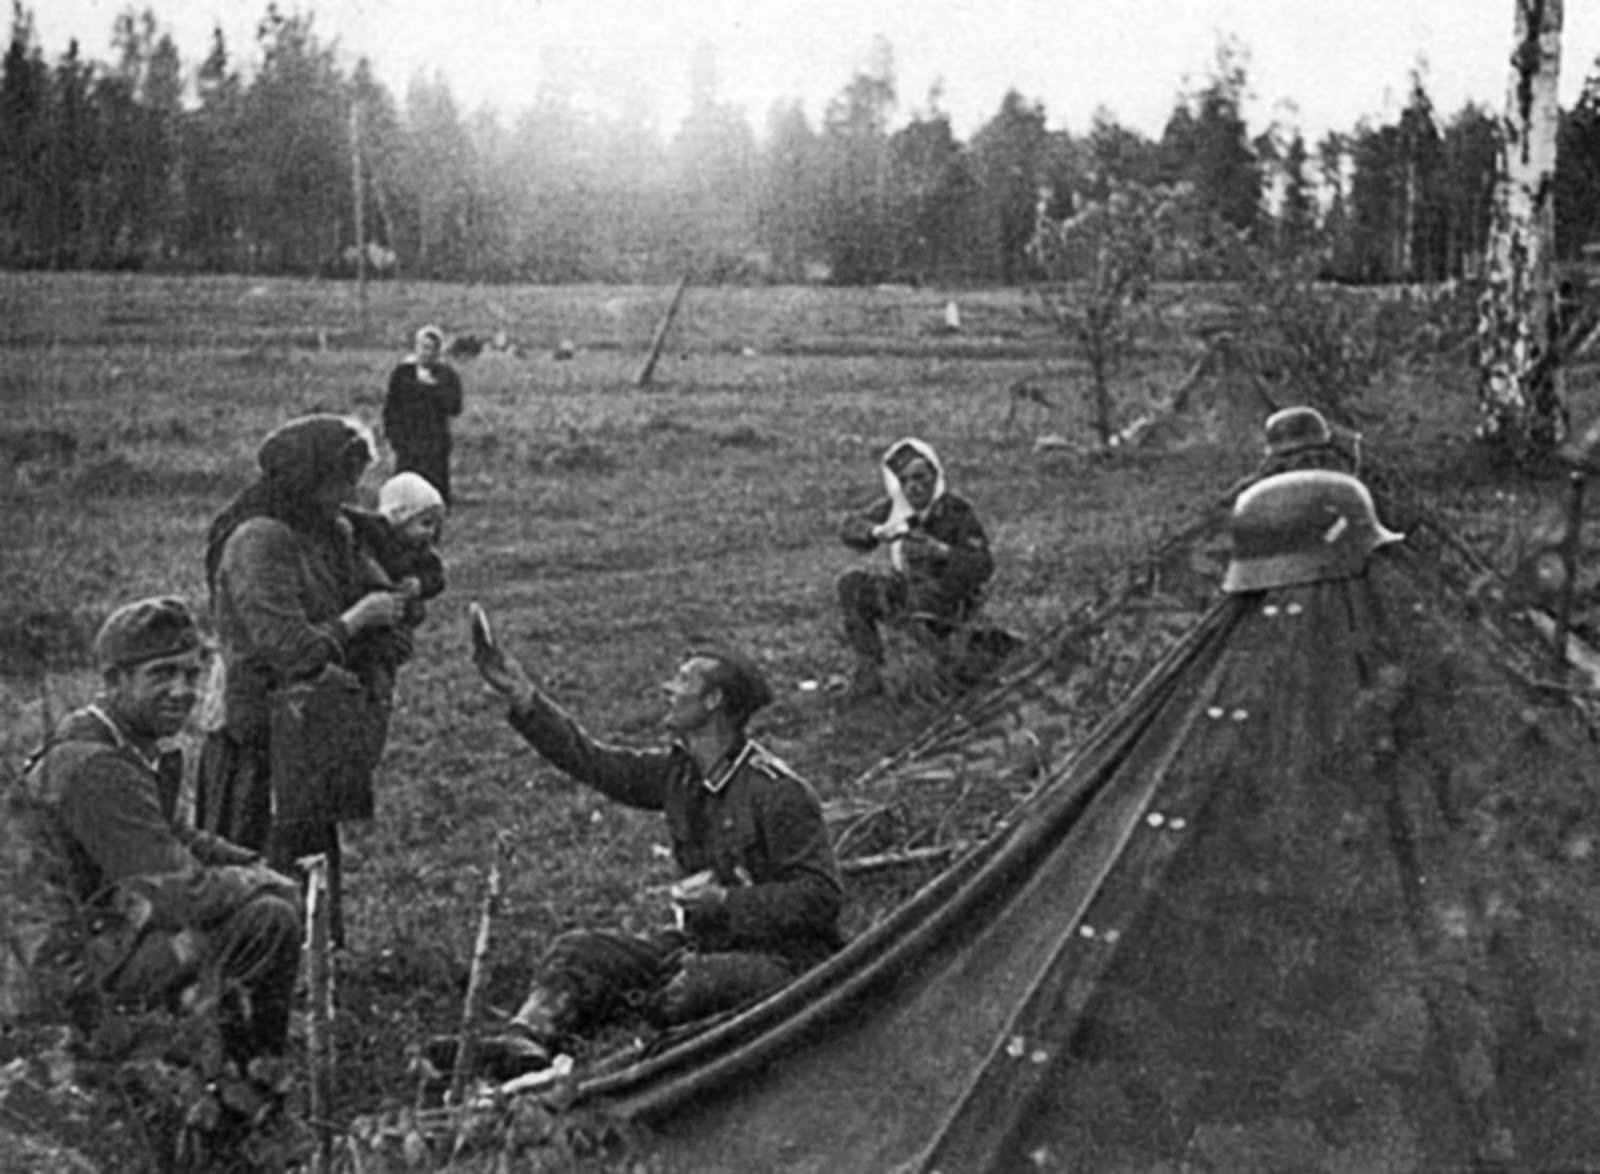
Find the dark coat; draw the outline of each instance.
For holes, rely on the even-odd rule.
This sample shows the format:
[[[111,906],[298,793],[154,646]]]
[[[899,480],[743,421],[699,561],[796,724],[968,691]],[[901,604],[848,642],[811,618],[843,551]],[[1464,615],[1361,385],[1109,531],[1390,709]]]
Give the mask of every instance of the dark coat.
[[[285,682],[313,677],[330,663],[349,665],[350,635],[338,617],[370,588],[350,569],[357,565],[348,520],[331,535],[308,535],[271,518],[255,517],[241,523],[225,541],[211,605],[227,673],[225,706],[227,730],[245,744],[265,738],[269,693]]]
[[[397,366],[390,376],[382,417],[385,436],[395,455],[395,472],[415,472],[427,479],[448,503],[451,498],[450,484],[451,420],[463,411],[463,392],[459,376],[451,366],[441,362],[432,366],[433,384],[419,380],[416,361],[406,361]]]
[[[272,695],[290,682],[310,680],[334,665],[354,673],[366,687],[372,706],[372,740],[381,748],[394,665],[409,655],[409,641],[395,649],[389,635],[402,629],[367,631],[353,638],[339,617],[368,591],[386,586],[355,550],[348,518],[339,518],[335,526],[313,533],[258,515],[240,523],[223,544],[212,596],[212,609],[225,668],[223,729],[209,736],[201,762],[197,815],[200,825],[248,846],[266,848],[285,827],[272,816],[275,774],[270,749]],[[275,867],[287,867],[296,856],[327,849],[334,815],[325,826],[308,817],[300,831],[311,839],[270,848]],[[306,814],[314,805],[298,800],[277,804]],[[371,803],[370,780],[364,801],[338,807],[350,811]]]
[[[536,692],[531,708],[511,712],[511,724],[553,765],[619,803],[665,814],[676,865],[685,877],[709,869],[727,890],[727,900],[715,917],[685,926],[702,951],[749,950],[778,954],[803,967],[819,961],[843,943],[838,921],[842,906],[842,885],[818,798],[806,782],[753,741],[747,741],[723,764],[706,777],[683,746],[635,751],[598,743],[551,700]]]

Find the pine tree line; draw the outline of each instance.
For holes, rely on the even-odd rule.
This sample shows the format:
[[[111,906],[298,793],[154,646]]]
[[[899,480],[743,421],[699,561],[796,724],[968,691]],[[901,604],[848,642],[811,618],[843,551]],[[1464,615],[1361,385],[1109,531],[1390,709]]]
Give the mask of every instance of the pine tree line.
[[[1119,184],[1189,184],[1208,220],[1290,253],[1319,250],[1326,278],[1357,282],[1433,281],[1476,274],[1486,244],[1498,130],[1496,115],[1475,104],[1441,120],[1419,75],[1398,118],[1328,135],[1315,145],[1276,125],[1253,135],[1243,115],[1248,56],[1236,42],[1223,42],[1206,83],[1178,99],[1159,140],[1145,137],[1102,109],[1085,135],[1048,129],[1044,106],[1013,91],[967,143],[957,138],[936,92],[903,119],[887,42],[831,101],[816,127],[794,101],[774,106],[759,137],[741,112],[719,97],[713,52],[699,49],[690,65],[690,112],[670,140],[657,133],[643,112],[599,116],[551,83],[511,122],[494,111],[464,115],[443,79],[417,77],[397,101],[363,59],[349,70],[308,18],[268,7],[246,64],[216,31],[207,58],[190,71],[150,11],[116,18],[112,62],[87,61],[74,43],[54,64],[44,60],[28,8],[13,0],[11,36],[0,70],[0,267],[310,274],[354,273],[356,168],[359,159],[369,269],[431,279],[544,282],[664,280],[691,271],[701,280],[1021,282],[1035,277],[1028,248],[1041,208],[1057,220]],[[1563,119],[1557,199],[1558,246],[1570,258],[1600,232],[1600,68]]]

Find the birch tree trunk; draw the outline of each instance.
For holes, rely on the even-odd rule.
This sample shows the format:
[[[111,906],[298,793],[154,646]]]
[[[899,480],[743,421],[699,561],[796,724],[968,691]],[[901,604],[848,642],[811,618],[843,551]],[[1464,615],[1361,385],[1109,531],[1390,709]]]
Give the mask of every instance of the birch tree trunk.
[[[1554,181],[1559,118],[1558,87],[1563,0],[1515,0],[1515,29],[1507,107],[1501,126],[1501,143],[1484,289],[1480,299],[1477,341],[1480,435],[1503,458],[1518,463],[1553,450],[1565,437],[1567,423],[1556,343],[1554,256]]]

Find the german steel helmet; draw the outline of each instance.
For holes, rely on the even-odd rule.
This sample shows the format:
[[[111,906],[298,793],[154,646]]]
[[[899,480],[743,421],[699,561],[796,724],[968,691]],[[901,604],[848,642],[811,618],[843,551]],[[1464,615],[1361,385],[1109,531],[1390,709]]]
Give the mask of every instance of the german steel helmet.
[[[1274,412],[1267,420],[1264,429],[1266,454],[1273,457],[1283,456],[1308,448],[1326,446],[1332,443],[1332,432],[1325,418],[1317,409],[1307,406],[1294,406]]]
[[[1231,517],[1232,557],[1223,584],[1224,592],[1237,593],[1350,577],[1362,572],[1373,550],[1404,537],[1385,528],[1377,518],[1370,492],[1360,481],[1350,475],[1329,470],[1301,470],[1266,477],[1239,495]]]

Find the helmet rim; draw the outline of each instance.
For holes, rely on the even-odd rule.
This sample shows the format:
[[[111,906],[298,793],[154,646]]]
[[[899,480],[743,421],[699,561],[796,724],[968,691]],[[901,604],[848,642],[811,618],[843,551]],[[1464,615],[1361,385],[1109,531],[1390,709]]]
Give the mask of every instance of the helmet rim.
[[[1284,456],[1312,448],[1331,446],[1334,442],[1332,429],[1323,413],[1308,404],[1281,409],[1271,415],[1264,425],[1265,448],[1268,456]]]

